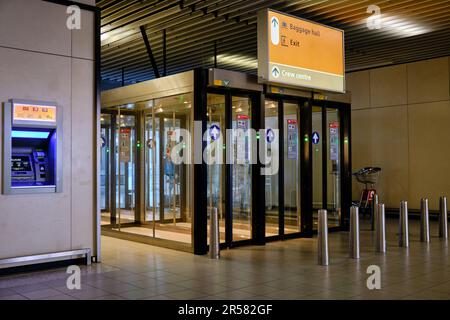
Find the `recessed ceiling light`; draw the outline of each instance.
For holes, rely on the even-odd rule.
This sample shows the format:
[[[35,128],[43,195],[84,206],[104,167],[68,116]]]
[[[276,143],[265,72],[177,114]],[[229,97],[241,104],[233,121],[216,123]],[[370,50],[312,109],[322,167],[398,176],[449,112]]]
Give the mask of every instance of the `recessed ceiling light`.
[[[377,31],[385,32],[394,36],[402,38],[416,36],[428,33],[432,31],[431,28],[423,24],[416,22],[409,18],[394,15],[382,14],[380,18],[380,29]]]
[[[254,57],[244,55],[234,54],[221,54],[217,55],[217,60],[219,64],[226,64],[231,66],[242,67],[250,69],[257,69],[258,66],[257,59]],[[214,57],[212,57],[212,62],[214,59]]]

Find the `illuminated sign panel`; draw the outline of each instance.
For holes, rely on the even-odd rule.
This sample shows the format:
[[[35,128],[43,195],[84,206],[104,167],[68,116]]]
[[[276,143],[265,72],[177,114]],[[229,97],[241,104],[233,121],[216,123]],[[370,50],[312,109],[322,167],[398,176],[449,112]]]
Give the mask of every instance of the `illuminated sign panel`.
[[[18,103],[14,103],[13,112],[13,120],[16,121],[27,122],[25,121],[36,122],[45,122],[56,123],[57,119],[56,118],[56,106],[49,106],[26,104]]]
[[[295,87],[309,88],[343,93],[345,88],[344,43],[344,32],[340,30],[270,10],[259,11],[258,20],[258,75],[263,82],[267,82]]]

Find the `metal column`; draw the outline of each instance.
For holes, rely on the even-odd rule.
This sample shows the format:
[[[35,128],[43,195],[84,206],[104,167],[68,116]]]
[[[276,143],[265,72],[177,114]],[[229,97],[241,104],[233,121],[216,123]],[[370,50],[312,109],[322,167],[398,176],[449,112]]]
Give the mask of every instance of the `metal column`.
[[[445,197],[441,197],[440,200],[440,207],[439,226],[439,237],[442,238],[447,239],[448,237],[448,222],[447,203],[447,198]]]
[[[402,201],[400,205],[399,227],[399,246],[408,248],[409,246],[409,236],[408,215],[408,206],[407,201]]]
[[[429,243],[430,241],[430,237],[429,216],[429,210],[428,199],[421,199],[421,215],[420,236],[420,241],[423,242]]]
[[[220,257],[220,249],[219,224],[218,213],[217,208],[212,208],[210,214],[210,241],[209,246],[210,258],[213,259],[219,259]]]
[[[352,206],[350,210],[350,237],[349,241],[350,253],[350,257],[354,259],[358,259],[360,258],[360,254],[359,223],[359,208],[355,206]]]
[[[327,210],[319,210],[318,215],[318,261],[319,265],[325,266],[329,266],[329,259],[328,236],[327,214]]]
[[[371,224],[371,230],[374,231],[375,229],[375,214],[377,207],[379,203],[379,199],[378,194],[374,194],[373,196],[372,203],[372,207]]]
[[[383,204],[378,204],[375,217],[376,244],[375,242],[376,250],[378,252],[385,253],[386,251],[386,241],[385,220],[385,205]]]

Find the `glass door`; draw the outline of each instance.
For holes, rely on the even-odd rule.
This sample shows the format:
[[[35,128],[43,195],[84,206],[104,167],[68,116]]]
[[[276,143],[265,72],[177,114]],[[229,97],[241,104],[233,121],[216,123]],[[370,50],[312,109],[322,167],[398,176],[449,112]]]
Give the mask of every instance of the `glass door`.
[[[339,113],[338,109],[328,108],[326,109],[327,123],[327,143],[328,143],[326,152],[327,166],[327,207],[330,226],[335,227],[340,226],[341,216],[341,163],[340,140],[340,124]]]
[[[217,208],[219,217],[220,241],[230,247],[233,242],[252,239],[252,172],[251,149],[252,141],[251,130],[252,126],[251,117],[252,110],[251,105],[251,100],[249,96],[234,96],[228,93],[207,93],[207,108],[206,112],[207,130],[205,137],[207,144],[204,154],[207,165],[207,213],[208,219],[207,224],[209,233],[210,221],[210,213],[212,209]],[[228,128],[232,130],[227,133]]]
[[[250,131],[252,127],[251,116],[251,101],[249,97],[244,97],[232,96],[232,121],[233,137],[234,155],[232,171],[232,208],[233,216],[232,237],[233,241],[238,241],[252,238],[252,165],[251,161],[252,157],[252,137]]]
[[[206,153],[208,161],[207,170],[207,179],[208,183],[207,192],[207,210],[208,222],[207,226],[209,235],[210,221],[210,213],[216,207],[218,211],[220,240],[223,244],[226,239],[225,220],[226,214],[225,209],[226,189],[225,185],[226,175],[226,166],[225,162],[226,142],[225,103],[225,96],[217,94],[208,94],[207,101],[207,146]],[[209,236],[207,241],[209,242]]]
[[[279,191],[279,165],[273,165],[275,161],[279,162],[280,154],[279,133],[279,102],[272,100],[265,100],[265,117],[264,121],[265,125],[265,134],[267,153],[266,153],[271,165],[269,174],[265,176],[265,226],[265,237],[279,236],[280,216]]]
[[[181,129],[181,120],[175,116],[175,112],[171,115],[164,115],[161,117],[163,122],[162,139],[162,145],[163,149],[161,155],[162,156],[161,163],[163,163],[162,170],[162,196],[163,210],[161,213],[161,220],[165,222],[172,222],[176,226],[177,220],[181,218],[182,208],[181,187],[183,176],[183,168],[182,164],[177,164],[172,160],[171,153],[174,147],[180,143],[180,135],[175,131]]]
[[[317,229],[317,213],[319,209],[327,209],[328,217],[328,227],[339,227],[341,219],[341,162],[340,127],[339,110],[334,108],[313,106],[312,122],[313,168],[313,223],[314,229]]]
[[[100,205],[101,211],[106,213],[110,212],[111,208],[110,195],[110,150],[111,128],[111,115],[107,114],[101,114],[101,131],[100,133],[101,137],[100,170]]]
[[[191,95],[181,95],[149,101],[143,114],[143,132],[144,150],[143,154],[144,166],[144,172],[145,226],[152,231],[147,231],[145,235],[155,238],[190,244],[192,240],[191,215],[190,207],[191,199],[191,193],[188,186],[192,178],[188,165],[180,159],[191,152],[191,143],[183,133],[184,129],[190,129],[191,108]]]
[[[100,138],[101,142],[100,151],[100,198],[101,220],[101,225],[107,225],[111,223],[111,210],[112,208],[111,197],[111,136],[112,132],[111,127],[111,120],[112,116],[109,114],[102,113],[100,119]]]
[[[116,222],[119,229],[124,225],[129,227],[136,222],[136,215],[135,190],[136,149],[134,148],[136,144],[136,115],[121,114],[120,108],[116,119],[115,150],[116,194]]]
[[[153,224],[153,229],[152,236],[155,237],[155,225],[156,221],[160,221],[160,156],[160,129],[159,118],[154,117],[150,112],[145,115],[145,125],[144,123],[145,130],[144,134],[145,148],[145,206],[145,221]]]
[[[289,103],[285,102],[284,105],[284,177],[284,231],[285,234],[301,232],[301,215],[300,168],[300,162],[301,160],[299,143],[300,129],[300,118],[299,107],[297,103]]]
[[[107,225],[119,231],[123,227],[132,227],[139,220],[136,205],[136,163],[137,159],[136,140],[136,116],[130,112],[122,113],[121,107],[101,114],[101,138],[100,171],[100,189],[101,225]]]

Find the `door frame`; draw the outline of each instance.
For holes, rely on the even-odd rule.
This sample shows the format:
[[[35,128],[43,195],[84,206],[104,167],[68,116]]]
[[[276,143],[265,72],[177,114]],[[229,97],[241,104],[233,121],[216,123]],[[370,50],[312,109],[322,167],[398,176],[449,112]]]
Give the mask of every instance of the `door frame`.
[[[264,202],[262,202],[260,197],[261,193],[257,182],[260,176],[259,174],[261,166],[258,164],[251,164],[252,168],[252,172],[251,177],[252,181],[251,200],[251,238],[237,241],[233,241],[233,214],[232,197],[233,177],[232,164],[224,164],[225,166],[225,232],[225,242],[220,244],[221,249],[230,248],[252,244],[264,244],[264,232],[262,232],[263,237],[261,237],[261,227],[260,206],[264,207]],[[222,88],[208,87],[206,91],[206,98],[208,94],[215,94],[224,96],[225,104],[225,121],[226,129],[232,129],[232,98],[244,96],[250,98],[251,108],[250,118],[251,120],[251,129],[258,131],[261,127],[261,118],[260,114],[261,104],[261,93],[253,91],[230,88]],[[207,102],[204,109],[205,119],[205,128],[207,128],[207,121],[206,116]],[[208,165],[205,164],[206,170]]]
[[[142,161],[142,171],[144,175],[142,180],[143,184],[140,185],[142,197],[144,200],[141,205],[143,211],[143,215],[140,221],[141,225],[152,225],[153,221],[146,221],[145,216],[147,209],[146,185],[145,181],[147,177],[145,175],[146,170],[145,167],[147,159],[147,154],[146,154],[148,147],[145,140],[145,133],[146,117],[148,116],[152,117],[152,113],[151,110],[143,110],[139,112],[141,119],[141,127],[140,138],[143,143],[143,153],[141,157]],[[186,201],[185,197],[187,189],[186,183],[187,179],[187,169],[186,164],[181,164],[181,169],[182,173],[180,178],[182,182],[180,192],[180,218],[176,218],[176,222],[183,222],[183,217],[186,213]],[[160,173],[164,171],[163,157],[164,149],[164,134],[165,124],[164,119],[167,113],[160,114],[155,114],[155,118],[159,119],[159,125],[158,129],[159,133],[159,139],[160,151],[157,157],[159,158],[160,166]],[[163,174],[160,174],[159,183],[160,194],[156,196],[159,197],[159,215],[160,219],[156,220],[157,223],[169,223],[173,222],[173,219],[165,219],[164,204],[165,206],[164,195],[164,187],[165,183]],[[175,115],[175,120],[180,120],[180,128],[186,129],[186,115]]]
[[[327,156],[329,136],[327,113],[327,109],[334,109],[338,111],[339,121],[339,136],[340,142],[339,146],[340,174],[340,192],[341,210],[340,225],[335,227],[329,227],[330,231],[349,231],[349,213],[352,202],[352,183],[351,160],[351,145],[350,141],[351,133],[351,105],[347,103],[315,99],[312,106],[322,108],[322,198],[322,207],[326,209],[328,204],[328,187]],[[315,234],[318,230],[313,230]]]
[[[312,141],[312,105],[328,105],[339,110],[340,122],[341,187],[341,225],[337,228],[331,228],[330,231],[349,230],[349,212],[351,204],[351,185],[352,181],[351,168],[351,145],[350,141],[351,133],[351,106],[349,102],[336,102],[347,99],[334,95],[326,96],[322,99],[312,92],[308,92],[303,95],[295,96],[287,94],[283,90],[275,91],[265,86],[263,91],[250,91],[227,87],[208,86],[208,69],[197,68],[194,72],[194,121],[201,121],[201,134],[207,130],[207,119],[206,114],[208,93],[216,94],[233,95],[247,94],[252,97],[252,128],[258,130],[265,127],[264,108],[265,98],[277,101],[298,101],[301,122],[299,138],[301,182],[300,186],[301,198],[301,229],[299,233],[285,234],[265,238],[265,186],[265,177],[259,174],[262,167],[259,162],[252,166],[252,239],[236,242],[229,241],[232,235],[228,229],[228,241],[220,247],[227,248],[250,244],[263,244],[267,241],[279,240],[303,237],[313,237],[313,214],[312,210],[313,198]],[[200,188],[194,192],[194,219],[193,223],[194,233],[194,254],[201,255],[208,253],[207,236],[207,193],[205,188]],[[199,158],[194,167],[194,175],[197,183],[207,185],[207,165]],[[284,163],[279,174],[279,185],[283,187],[278,189],[284,195]],[[231,102],[225,104],[225,112],[231,120]],[[279,124],[283,124],[283,113],[279,111]],[[207,147],[206,142],[201,140],[202,152]],[[280,151],[280,164],[284,159],[284,152]],[[228,206],[231,195],[227,194],[225,201]],[[284,216],[279,228],[284,231]],[[284,137],[283,126],[279,125],[282,130],[280,139]],[[229,179],[228,181],[227,190],[231,190],[231,184]],[[278,204],[281,211],[283,201]],[[229,167],[227,175],[231,172]],[[232,127],[228,123],[226,127]],[[228,208],[228,218],[230,213]]]
[[[265,98],[278,103],[278,118],[279,140],[279,163],[280,163],[278,175],[278,197],[279,234],[275,236],[266,237],[266,241],[274,241],[290,239],[302,237],[312,237],[312,163],[310,157],[312,153],[312,147],[309,142],[312,130],[312,115],[310,105],[310,98],[281,94],[267,94]],[[298,168],[300,175],[300,182],[299,186],[300,198],[300,231],[293,233],[285,234],[285,190],[284,186],[285,182],[284,151],[284,140],[285,136],[284,127],[285,103],[297,104],[297,115],[299,122],[297,130],[299,154],[298,155]],[[262,118],[265,119],[265,107],[261,109]],[[265,219],[265,206],[263,209]]]
[[[109,142],[110,148],[108,163],[109,161],[109,193],[110,197],[109,201],[110,207],[110,225],[115,227],[118,223],[117,219],[117,190],[118,192],[117,183],[117,179],[116,156],[116,139],[118,126],[117,125],[117,121],[118,111],[114,109],[102,109],[100,114],[108,114],[111,118]],[[140,141],[141,124],[139,112],[124,109],[123,111],[121,108],[121,115],[131,116],[135,116],[135,124],[134,128],[135,132],[135,139],[134,144],[130,147],[134,148],[135,159],[134,182],[135,180],[134,193],[134,200],[135,204],[134,208],[135,222],[131,224],[140,223],[141,212],[140,199],[140,191],[141,181],[140,168],[141,154],[137,147],[137,142]],[[127,198],[125,194],[125,208],[126,210]],[[130,224],[126,223],[121,225],[123,227]],[[119,187],[120,185],[120,179],[119,181]],[[125,172],[123,174],[125,177]]]

